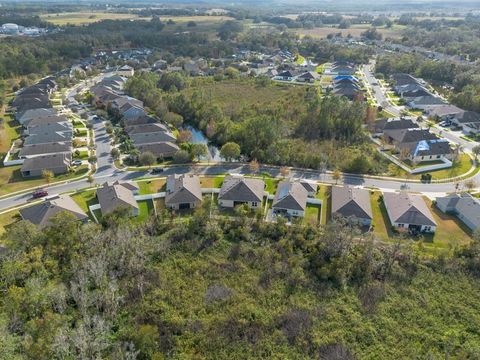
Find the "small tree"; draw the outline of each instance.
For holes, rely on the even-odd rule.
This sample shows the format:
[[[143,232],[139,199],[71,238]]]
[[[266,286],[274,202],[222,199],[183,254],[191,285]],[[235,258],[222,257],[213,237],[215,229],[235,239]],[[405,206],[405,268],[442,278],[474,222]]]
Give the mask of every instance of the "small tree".
[[[88,158],[88,162],[91,164],[95,164],[97,161],[97,157],[94,155],[93,155]]]
[[[112,148],[111,153],[111,155],[114,160],[118,160],[120,156],[120,152],[118,148]]]
[[[259,162],[255,159],[253,159],[249,164],[249,168],[252,173],[254,174],[258,172],[260,168],[260,166]]]
[[[155,163],[156,159],[154,155],[150,152],[144,152],[140,154],[139,158],[139,162],[142,166],[146,166],[150,167]]]
[[[180,150],[176,152],[173,158],[174,162],[177,163],[187,163],[191,161],[191,157],[189,153],[185,150]]]
[[[164,116],[164,121],[172,125],[177,128],[180,127],[183,123],[183,118],[181,115],[171,112],[167,112]]]
[[[288,167],[284,166],[283,165],[280,169],[280,173],[282,176],[283,177],[287,177],[289,175],[290,171]]]
[[[177,141],[180,143],[186,143],[191,141],[192,139],[192,135],[191,131],[185,130],[181,131],[180,131],[177,137]]]
[[[46,184],[50,184],[52,180],[54,177],[54,173],[51,171],[47,169],[43,169],[45,170],[42,170],[42,178],[48,183]]]
[[[94,176],[93,175],[89,175],[87,179],[87,182],[91,185],[95,180]]]
[[[240,156],[240,147],[237,143],[233,142],[226,142],[221,148],[220,153],[223,158],[227,161],[237,160]]]
[[[465,188],[469,191],[472,191],[474,188],[475,190],[476,184],[474,180],[469,180],[464,183]]]
[[[204,144],[193,144],[191,148],[191,155],[199,161],[201,156],[204,156],[203,157],[208,155],[208,150],[206,145]]]
[[[475,160],[477,161],[478,159],[478,155],[480,155],[480,145],[477,145],[472,148],[472,152],[475,156]]]
[[[342,179],[342,173],[337,169],[335,169],[332,175],[332,177],[335,181],[335,184],[338,184],[338,181]]]

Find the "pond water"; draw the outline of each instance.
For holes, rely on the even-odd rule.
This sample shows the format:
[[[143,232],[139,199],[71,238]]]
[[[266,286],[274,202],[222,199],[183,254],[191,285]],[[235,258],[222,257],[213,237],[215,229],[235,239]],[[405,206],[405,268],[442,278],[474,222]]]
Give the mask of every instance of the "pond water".
[[[192,143],[198,143],[207,145],[208,153],[209,153],[207,157],[203,157],[202,160],[222,161],[224,160],[220,155],[220,151],[218,147],[210,143],[205,135],[202,131],[191,126],[189,126],[185,128],[192,133]]]

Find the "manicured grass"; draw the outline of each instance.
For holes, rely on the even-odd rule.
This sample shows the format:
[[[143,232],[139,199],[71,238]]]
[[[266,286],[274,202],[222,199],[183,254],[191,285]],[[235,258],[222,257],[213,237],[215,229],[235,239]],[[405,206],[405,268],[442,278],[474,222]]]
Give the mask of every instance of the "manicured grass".
[[[11,114],[7,113],[2,115],[0,111],[0,118],[3,118],[3,122],[0,126],[0,152],[2,155],[7,152],[10,148],[12,141],[20,137],[21,131],[21,126],[17,121],[12,118]]]
[[[432,179],[436,180],[440,180],[460,176],[464,174],[470,170],[472,166],[472,161],[470,157],[466,154],[461,154],[458,160],[454,162],[452,167],[450,168],[434,171],[429,171],[424,173],[429,173],[432,175]],[[421,179],[422,173],[418,174],[409,174],[404,170],[398,167],[397,166],[397,171],[396,176],[400,178],[417,179]],[[421,163],[417,165],[417,168],[427,166],[428,163]]]
[[[305,62],[305,58],[302,55],[298,54],[296,59],[296,63],[299,65],[301,65]]]
[[[84,191],[77,193],[71,195],[71,197],[80,207],[83,210],[88,213],[89,211],[89,206],[96,204],[98,202],[96,198],[96,190],[87,190],[89,191]]]
[[[166,178],[162,178],[160,179],[155,179],[143,181],[138,181],[137,184],[139,187],[139,191],[140,195],[151,194],[160,192],[165,191]]]
[[[323,206],[321,210],[321,224],[324,225],[331,219],[331,186],[324,185],[320,185],[317,193],[316,198],[321,199],[323,202]]]
[[[429,250],[446,250],[450,251],[459,246],[465,245],[471,242],[471,230],[467,227],[455,216],[446,214],[441,211],[434,205],[430,199],[424,197],[425,202],[427,203],[437,224],[437,228],[435,234],[424,235],[424,242],[423,246]]]
[[[305,222],[313,225],[317,225],[321,223],[321,205],[307,204],[307,206],[305,212]]]
[[[21,219],[19,211],[15,210],[0,214],[0,236],[4,234],[8,228],[10,226]]]
[[[87,135],[87,129],[75,129],[74,134],[77,137],[86,137]]]
[[[79,155],[77,155],[75,151],[73,154],[73,158],[76,159],[86,160],[88,158],[89,154],[88,155],[88,150],[83,150],[79,152]]]
[[[82,121],[78,120],[74,120],[73,123],[74,129],[85,129],[85,125]]]
[[[278,184],[281,180],[278,179],[266,178],[265,181],[266,188],[264,189],[270,194],[275,194]]]
[[[0,195],[5,195],[14,192],[24,190],[30,188],[47,185],[45,179],[39,177],[30,179],[26,179],[22,177],[20,172],[21,164],[16,166],[6,167],[0,167]],[[52,179],[52,183],[54,182],[67,180],[87,174],[88,170],[88,165],[83,165],[76,168],[73,172],[56,176]]]
[[[207,176],[205,177],[201,177],[200,179],[201,187],[204,188],[220,188],[223,182],[224,178],[224,176]]]
[[[154,214],[154,205],[152,200],[145,200],[141,201],[138,201],[139,211],[139,215],[135,218],[139,221],[144,221]]]
[[[373,218],[372,224],[373,228],[373,232],[375,236],[380,240],[384,241],[388,241],[392,240],[394,236],[393,232],[391,228],[391,224],[385,207],[383,202],[381,199],[381,192],[375,191],[371,196],[371,203]]]

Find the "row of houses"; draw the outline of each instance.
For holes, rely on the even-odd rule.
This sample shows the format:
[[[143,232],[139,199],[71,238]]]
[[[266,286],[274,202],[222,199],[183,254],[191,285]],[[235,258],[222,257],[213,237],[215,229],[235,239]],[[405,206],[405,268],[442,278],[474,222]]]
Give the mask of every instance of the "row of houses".
[[[422,110],[430,118],[437,121],[444,121],[448,124],[460,128],[466,133],[476,134],[480,133],[480,114],[476,112],[464,110],[456,106],[449,104],[441,98],[432,93],[427,87],[425,82],[410,75],[401,73],[392,75],[391,78],[394,84],[393,87],[396,94],[402,98],[409,107]]]
[[[57,88],[57,83],[53,77],[46,77],[34,85],[22,89],[11,103],[11,107],[15,112],[15,118],[22,126],[22,133],[21,144],[17,144],[12,154],[22,161],[21,173],[23,177],[37,177],[42,175],[43,170],[49,170],[56,175],[68,172],[71,164],[73,128],[70,120],[56,111],[51,104],[50,96]]]
[[[428,130],[420,128],[416,122],[409,118],[398,118],[394,119],[382,119],[375,122],[374,136],[378,137],[383,136],[385,144],[391,146],[397,153],[401,154],[404,158],[416,163],[420,163],[430,161],[442,161],[445,159],[451,159],[453,156],[452,148],[447,140],[439,138]]]
[[[334,77],[334,78],[331,86],[329,90],[333,94],[337,96],[344,97],[352,101],[359,98],[363,93],[359,80],[353,75],[338,75]]]
[[[434,95],[431,91],[427,89],[425,82],[405,73],[399,73],[391,75],[391,78],[394,84],[393,88],[396,94],[402,98],[409,107],[422,110],[427,110],[439,106],[447,104],[443,99],[438,96]]]
[[[99,83],[91,88],[90,91],[93,95],[93,102],[98,107],[106,109],[121,121],[124,130],[131,140],[134,146],[141,153],[146,152],[150,152],[158,158],[168,158],[173,156],[179,149],[176,143],[176,138],[168,128],[146,112],[142,101],[123,94],[123,88],[126,78],[120,75],[116,75],[111,77],[105,78]]]

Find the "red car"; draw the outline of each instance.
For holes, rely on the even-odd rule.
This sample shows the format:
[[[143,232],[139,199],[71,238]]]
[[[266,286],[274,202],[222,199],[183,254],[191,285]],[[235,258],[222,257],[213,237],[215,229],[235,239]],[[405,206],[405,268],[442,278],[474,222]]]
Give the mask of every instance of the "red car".
[[[35,199],[44,197],[48,195],[48,192],[46,190],[42,189],[38,189],[32,193],[32,197]]]

